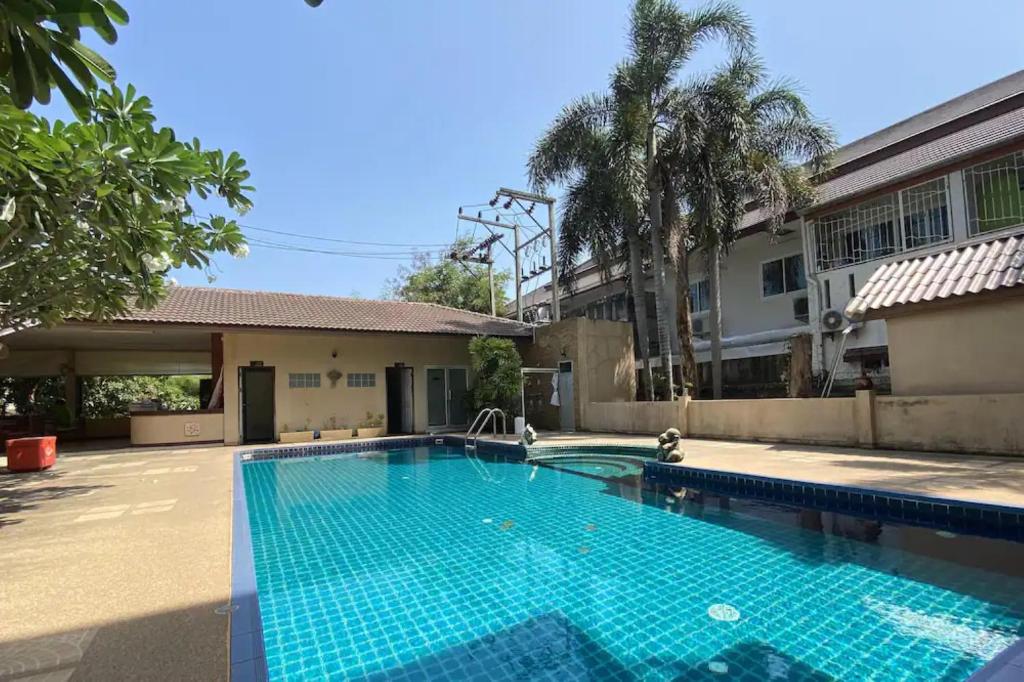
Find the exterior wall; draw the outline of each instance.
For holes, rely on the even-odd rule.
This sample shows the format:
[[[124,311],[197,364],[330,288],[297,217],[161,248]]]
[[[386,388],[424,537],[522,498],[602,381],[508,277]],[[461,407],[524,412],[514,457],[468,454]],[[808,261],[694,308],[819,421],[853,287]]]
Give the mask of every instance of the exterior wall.
[[[631,325],[627,323],[579,318],[571,318],[537,329],[535,342],[524,349],[524,366],[557,368],[559,361],[573,361],[573,383],[575,420],[578,427],[586,422],[586,410],[590,402],[624,402],[632,400],[636,393],[636,379]]]
[[[131,445],[158,445],[197,442],[218,442],[224,440],[224,415],[219,411],[211,412],[135,414],[131,415]],[[186,425],[199,429],[190,435],[186,434]]]
[[[469,367],[468,336],[447,336],[400,334],[321,334],[298,332],[259,333],[253,332],[229,332],[224,334],[224,441],[229,444],[239,443],[240,416],[238,370],[254,361],[262,361],[266,367],[275,367],[275,435],[287,424],[291,430],[303,430],[308,420],[312,429],[322,429],[333,416],[338,424],[353,427],[369,413],[386,413],[385,368],[400,362],[414,369],[414,430],[427,430],[427,396],[426,367],[431,366]],[[321,373],[321,388],[288,388],[288,373]],[[372,372],[376,374],[376,386],[368,388],[348,388],[345,377],[351,372]],[[344,375],[333,388],[325,375],[334,368]]]
[[[875,412],[877,442],[880,447],[921,450],[1024,455],[1024,393],[992,395],[960,395],[916,397],[876,397]]]
[[[763,262],[803,253],[799,220],[785,225],[784,229],[791,230],[790,234],[770,238],[766,233],[758,233],[738,240],[724,257],[722,269],[722,298],[723,338],[801,326],[807,324],[793,317],[793,300],[807,295],[806,290],[767,297],[762,296],[762,275],[761,266]],[[708,278],[704,253],[690,254],[690,284]],[[707,319],[707,312],[693,315],[695,319]]]
[[[858,443],[856,399],[852,398],[834,398],[830,399],[776,399],[697,401],[690,401],[687,417],[688,434],[693,436],[745,440],[850,445]]]
[[[1020,343],[1024,336],[1024,295],[993,302],[964,301],[962,304],[914,313],[888,319],[892,386],[894,395],[932,395],[1024,392],[1024,364],[1020,358]]]
[[[605,402],[591,403],[587,406],[585,430],[598,432],[648,434],[657,435],[672,427],[678,428],[681,432],[686,433],[686,401],[638,402]]]

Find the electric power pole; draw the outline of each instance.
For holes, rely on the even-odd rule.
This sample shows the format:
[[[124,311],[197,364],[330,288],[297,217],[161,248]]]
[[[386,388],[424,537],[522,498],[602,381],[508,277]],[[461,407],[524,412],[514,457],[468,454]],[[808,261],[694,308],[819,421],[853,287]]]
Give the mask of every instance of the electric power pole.
[[[494,287],[493,266],[494,262],[492,252],[493,244],[503,239],[503,235],[492,234],[477,245],[460,252],[453,249],[448,255],[449,259],[455,261],[472,274],[475,274],[464,263],[469,262],[488,265],[488,279],[491,315],[496,317],[496,300]]]

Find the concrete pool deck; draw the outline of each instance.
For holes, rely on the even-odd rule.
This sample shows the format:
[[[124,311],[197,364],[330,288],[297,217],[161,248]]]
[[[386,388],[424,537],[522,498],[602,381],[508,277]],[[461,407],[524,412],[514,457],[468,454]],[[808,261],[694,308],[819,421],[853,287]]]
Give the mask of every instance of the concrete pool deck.
[[[223,680],[229,675],[229,618],[224,609],[230,600],[232,447],[164,448],[111,448],[82,452],[62,451],[54,470],[31,474],[0,474],[0,681],[62,682],[70,679]],[[758,443],[686,440],[687,466],[949,497],[1024,507],[1024,458],[909,453]],[[543,434],[541,444],[584,446],[593,444],[654,445],[653,436],[582,434]]]

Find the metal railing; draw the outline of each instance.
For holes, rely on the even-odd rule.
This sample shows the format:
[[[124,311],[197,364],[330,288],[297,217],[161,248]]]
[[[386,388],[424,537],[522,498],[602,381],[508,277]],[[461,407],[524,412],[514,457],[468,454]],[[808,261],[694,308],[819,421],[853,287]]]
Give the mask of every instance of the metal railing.
[[[490,421],[492,427],[492,435],[497,437],[497,420],[495,415],[500,415],[502,422],[502,434],[507,436],[507,424],[505,414],[500,408],[485,408],[480,411],[472,424],[468,430],[465,439],[465,447],[468,449],[476,449],[478,439],[480,434]]]

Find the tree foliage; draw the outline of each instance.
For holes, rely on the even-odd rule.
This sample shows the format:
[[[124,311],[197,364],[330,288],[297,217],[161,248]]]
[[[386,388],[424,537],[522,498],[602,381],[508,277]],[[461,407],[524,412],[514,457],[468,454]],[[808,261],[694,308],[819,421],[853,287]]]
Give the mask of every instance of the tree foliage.
[[[445,257],[435,260],[428,254],[417,254],[411,267],[400,266],[397,277],[387,281],[384,296],[396,300],[433,303],[490,315],[490,295],[486,265],[464,262],[456,262]],[[513,276],[508,270],[494,270],[494,279],[496,310],[500,316],[508,304],[506,290]],[[460,239],[451,247],[451,252],[462,253],[473,246],[471,239]]]
[[[183,266],[205,269],[215,251],[244,256],[247,247],[237,222],[220,215],[200,217],[190,202],[216,195],[239,214],[251,208],[245,161],[238,153],[203,149],[198,139],[182,143],[170,128],[156,128],[150,100],[129,87],[123,93],[119,88],[89,93],[90,114],[85,122],[57,123],[18,109],[10,99],[0,96],[0,287],[0,328],[19,328],[36,322],[49,326],[69,317],[105,319],[122,312],[132,303],[149,308],[165,294],[170,269]]]
[[[88,377],[83,380],[82,389],[82,416],[88,418],[98,418],[124,416],[128,414],[130,406],[134,403],[154,400],[170,410],[199,409],[199,377],[191,376],[133,376],[123,377],[114,377]]]
[[[117,41],[116,26],[128,24],[128,14],[115,0],[4,0],[0,5],[0,91],[6,91],[17,108],[26,109],[35,101],[44,104],[49,102],[52,89],[57,87],[81,119],[88,118],[89,100],[85,93],[95,89],[98,79],[111,84],[115,78],[115,70],[103,57],[80,41],[82,29],[91,29],[109,45]]]
[[[475,373],[475,382],[472,392],[472,406],[476,411],[488,407],[499,407],[509,416],[519,414],[521,403],[521,373],[522,361],[514,341],[509,339],[481,336],[472,338],[469,345],[472,369]]]

